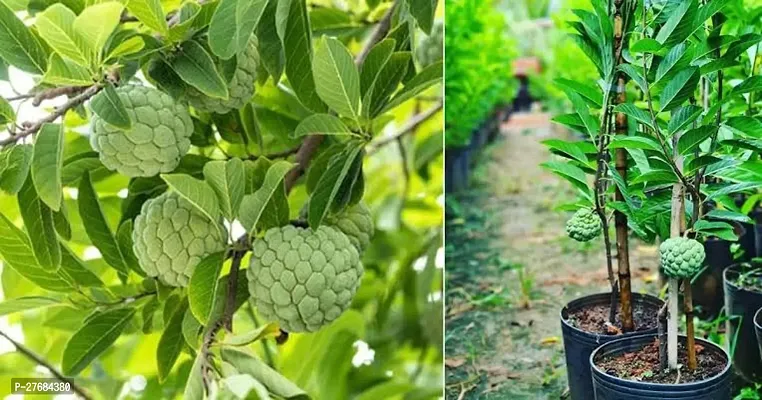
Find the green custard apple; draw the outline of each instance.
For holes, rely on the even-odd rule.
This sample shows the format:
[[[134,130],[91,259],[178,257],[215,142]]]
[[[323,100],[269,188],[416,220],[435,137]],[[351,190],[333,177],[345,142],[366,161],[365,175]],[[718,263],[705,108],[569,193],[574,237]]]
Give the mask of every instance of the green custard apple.
[[[105,167],[128,177],[148,177],[173,171],[190,148],[190,138],[194,128],[187,108],[162,91],[147,86],[126,85],[115,89],[132,121],[132,128],[125,130],[112,126],[96,115],[92,116],[90,138],[90,144],[99,154],[99,158]]]
[[[260,314],[269,320],[278,321],[282,329],[291,332],[314,332],[338,318],[349,306],[360,284],[363,269],[357,250],[350,242],[349,238],[339,230],[329,226],[324,225],[315,230],[291,226],[272,228],[266,231],[264,237],[254,240],[250,266],[247,270],[250,293]]]
[[[367,248],[374,233],[374,223],[369,208],[362,202],[348,208],[341,213],[330,217],[326,219],[326,223],[335,227],[347,235],[350,241],[355,247],[360,254]]]
[[[659,247],[661,264],[665,274],[671,278],[685,279],[692,278],[702,267],[705,257],[705,250],[703,245],[696,240],[682,237],[676,237],[665,240]]]
[[[231,79],[228,83],[228,88],[229,98],[223,99],[210,97],[194,88],[189,88],[187,92],[187,99],[190,105],[198,111],[222,114],[241,108],[253,97],[255,89],[255,84],[257,77],[257,70],[260,64],[260,56],[257,48],[258,42],[255,36],[252,36],[246,49],[236,57],[236,68]]]
[[[220,223],[215,224],[188,201],[173,192],[167,192],[144,203],[140,213],[135,220],[133,234],[133,248],[142,269],[151,277],[158,277],[161,282],[173,287],[186,287],[197,264],[207,255],[225,250],[224,226]]]
[[[569,237],[580,242],[586,242],[592,240],[600,234],[601,230],[601,224],[600,219],[595,210],[588,208],[583,208],[576,211],[574,215],[566,222],[566,231]]]

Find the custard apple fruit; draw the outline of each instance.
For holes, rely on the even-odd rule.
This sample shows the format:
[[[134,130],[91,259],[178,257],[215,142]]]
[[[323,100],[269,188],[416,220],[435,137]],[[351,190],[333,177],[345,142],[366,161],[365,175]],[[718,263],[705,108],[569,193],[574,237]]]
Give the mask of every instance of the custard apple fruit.
[[[100,160],[107,169],[116,171],[129,177],[148,177],[173,171],[178,165],[182,157],[188,152],[190,145],[190,138],[194,128],[190,115],[187,109],[164,92],[145,86],[126,85],[115,89],[132,121],[132,128],[125,130],[112,126],[96,115],[92,117],[90,140],[92,146],[99,154]]]
[[[341,213],[326,219],[326,223],[335,227],[347,235],[350,241],[355,247],[360,254],[368,247],[371,238],[374,232],[374,224],[369,208],[363,203],[359,203],[348,208]]]
[[[223,114],[227,113],[233,110],[242,108],[253,96],[255,89],[255,82],[257,78],[257,72],[260,62],[260,56],[257,49],[258,41],[253,35],[248,44],[247,48],[236,57],[236,68],[231,79],[228,83],[228,88],[229,98],[223,99],[210,97],[194,88],[189,88],[187,92],[187,97],[189,104],[199,111]]]
[[[666,275],[671,278],[685,279],[693,277],[702,267],[705,256],[705,251],[703,245],[696,240],[682,237],[676,237],[665,240],[660,246],[660,254],[661,264]]]
[[[583,208],[576,211],[574,215],[566,222],[566,231],[569,237],[580,242],[586,242],[592,240],[600,234],[601,230],[601,225],[599,217],[593,209],[587,208]]]
[[[197,264],[208,255],[225,249],[224,225],[213,222],[188,201],[173,192],[167,192],[144,203],[140,213],[135,220],[133,235],[133,248],[142,269],[151,277],[158,277],[160,281],[170,286],[181,287],[187,286]]]
[[[250,265],[247,271],[250,293],[260,314],[270,320],[276,320],[284,330],[291,332],[315,331],[335,320],[349,307],[359,285],[364,270],[357,251],[347,236],[337,229],[324,225],[315,230],[291,226],[270,228],[263,237],[255,240]]]

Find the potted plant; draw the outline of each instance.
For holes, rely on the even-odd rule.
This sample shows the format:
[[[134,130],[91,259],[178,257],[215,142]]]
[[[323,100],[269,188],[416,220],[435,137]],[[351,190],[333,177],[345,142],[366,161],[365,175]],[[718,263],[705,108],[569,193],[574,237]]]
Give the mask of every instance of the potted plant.
[[[561,310],[561,321],[571,399],[592,399],[593,388],[588,359],[595,348],[601,344],[618,338],[656,332],[656,317],[663,302],[652,295],[632,294],[628,245],[629,217],[624,205],[630,201],[628,182],[628,155],[623,145],[629,136],[628,114],[613,107],[626,101],[626,75],[621,72],[628,66],[623,56],[627,44],[626,39],[634,27],[631,16],[634,12],[634,2],[617,2],[618,8],[609,10],[605,1],[593,1],[593,11],[573,10],[579,19],[571,24],[576,32],[573,37],[597,68],[601,85],[567,79],[557,79],[556,83],[566,94],[573,105],[574,112],[557,116],[554,121],[586,136],[588,141],[564,141],[555,139],[544,142],[552,152],[569,160],[564,162],[554,160],[543,164],[545,168],[570,182],[579,192],[578,202],[561,207],[577,211],[566,226],[569,237],[579,241],[590,241],[602,235],[605,249],[610,292],[589,295],[573,300]],[[611,242],[609,224],[612,215],[616,231],[615,242]],[[593,189],[588,186],[587,175],[593,175]],[[614,248],[616,252],[617,270],[613,266]]]
[[[745,214],[723,208],[707,211],[706,203],[757,185],[748,175],[738,174],[760,164],[738,150],[750,131],[739,123],[733,107],[726,107],[756,89],[754,75],[727,91],[724,86],[723,67],[737,62],[743,52],[759,39],[754,36],[732,36],[728,46],[714,46],[725,21],[722,2],[684,1],[674,8],[652,3],[637,7],[638,26],[632,32],[630,49],[631,65],[622,69],[642,94],[643,102],[619,104],[616,108],[638,122],[638,129],[622,144],[632,153],[635,163],[632,181],[643,185],[629,193],[648,192],[649,196],[625,199],[624,210],[635,217],[631,224],[661,239],[660,252],[662,269],[668,280],[667,307],[659,312],[659,333],[617,340],[604,344],[590,356],[596,399],[731,399],[731,360],[727,352],[716,344],[694,337],[694,313],[691,281],[703,270],[706,254],[701,240],[714,237],[737,242],[737,232],[731,222],[748,218]],[[685,315],[685,335],[678,335],[681,307]],[[730,132],[720,133],[721,126]]]
[[[755,314],[762,306],[762,269],[758,263],[742,263],[731,266],[724,271],[724,284],[725,302],[727,317],[726,328],[728,337],[733,339],[731,344],[732,348],[733,362],[737,373],[746,379],[752,381],[759,381],[762,377],[762,357],[757,350],[757,335],[755,331],[755,325],[757,321]]]

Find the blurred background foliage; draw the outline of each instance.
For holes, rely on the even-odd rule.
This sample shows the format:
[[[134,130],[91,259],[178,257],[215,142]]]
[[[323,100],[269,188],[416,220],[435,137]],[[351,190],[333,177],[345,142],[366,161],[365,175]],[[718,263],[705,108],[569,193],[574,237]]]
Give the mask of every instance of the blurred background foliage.
[[[366,186],[364,200],[372,211],[377,231],[363,259],[366,273],[352,307],[333,324],[315,334],[292,334],[283,346],[268,338],[250,346],[266,361],[316,399],[428,399],[442,397],[443,324],[442,309],[442,231],[443,181],[442,112],[417,127],[414,134],[369,151],[364,167]],[[108,399],[180,399],[193,360],[183,353],[171,376],[161,386],[158,381],[155,359],[161,328],[147,335],[138,334],[140,322],[135,319],[120,340],[90,366],[84,386]],[[0,317],[0,328],[54,365],[59,365],[64,345],[87,315],[73,306],[54,306]],[[311,0],[310,19],[315,36],[324,32],[342,39],[354,53],[391,4],[369,0]],[[269,82],[259,83],[252,104],[268,154],[294,147],[287,134],[296,126],[299,105],[291,95]],[[126,297],[141,292],[139,285],[121,286],[114,270],[106,265],[85,234],[76,202],[77,191],[68,187],[64,195],[72,230],[71,247],[113,292]],[[91,171],[100,200],[112,229],[119,223],[129,178],[101,170]],[[0,398],[8,398],[11,377],[46,377],[46,371],[19,353],[6,341],[0,338]],[[441,101],[442,85],[437,85],[397,108],[378,138],[397,132],[411,116]],[[80,109],[81,114],[69,113],[64,122],[67,130],[64,159],[91,150],[87,137],[87,111]],[[0,263],[0,300],[39,295],[52,296]],[[25,91],[24,82],[33,85],[29,76],[0,62],[0,89],[4,96]],[[249,331],[262,323],[252,305],[245,305],[235,316],[236,331]],[[0,192],[0,207],[5,215],[21,225],[17,198]],[[8,3],[22,18],[30,18],[40,5],[34,0],[0,0]],[[411,52],[436,58],[437,50],[416,51],[430,40],[422,31],[416,31]],[[302,184],[289,198],[294,219],[308,195]],[[230,154],[245,154],[240,145],[220,141],[220,150]],[[444,1],[439,3],[437,14],[440,36]],[[164,8],[177,8],[179,1],[162,1]],[[415,59],[422,65],[430,60]]]
[[[510,32],[504,15],[497,10],[495,1],[471,0],[453,0],[448,2],[445,10],[446,18],[445,45],[447,56],[445,60],[445,97],[447,106],[445,112],[445,143],[447,147],[458,147],[468,145],[472,134],[494,109],[497,105],[510,103],[514,96],[518,85],[511,72],[511,62],[517,54],[516,42],[510,38]]]

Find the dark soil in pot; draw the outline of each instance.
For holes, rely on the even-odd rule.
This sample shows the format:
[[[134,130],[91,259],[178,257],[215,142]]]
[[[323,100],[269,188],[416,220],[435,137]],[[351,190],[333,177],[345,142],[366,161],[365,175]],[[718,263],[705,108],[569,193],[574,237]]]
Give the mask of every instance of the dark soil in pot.
[[[608,319],[610,297],[610,293],[601,293],[575,299],[561,310],[561,322],[570,394],[570,400],[591,400],[594,395],[589,360],[590,355],[600,344],[621,338],[656,332],[656,317],[663,302],[655,296],[633,293],[633,316],[637,331],[624,334],[617,334],[621,328],[621,324],[618,314],[615,319],[615,325],[617,329],[610,330],[606,323]]]
[[[716,352],[706,352],[701,344],[696,346],[697,368],[691,371],[686,368],[682,368],[679,373],[675,370],[661,371],[659,367],[659,346],[658,342],[654,337],[654,341],[635,351],[601,357],[594,361],[596,366],[610,375],[627,380],[635,380],[643,382],[671,384],[675,382],[690,383],[705,380],[722,372],[728,361],[724,356]],[[678,363],[684,366],[688,363],[686,348],[683,344],[679,342],[678,351]]]
[[[696,343],[698,367],[693,371],[687,371],[687,355],[684,348],[685,336],[679,337],[678,360],[682,365],[680,372],[674,371],[662,372],[659,367],[658,352],[658,342],[655,334],[624,338],[608,342],[595,350],[589,360],[591,366],[595,391],[595,400],[667,400],[671,399],[694,400],[731,400],[731,368],[728,354],[718,345],[696,337]]]
[[[762,271],[759,264],[737,264],[726,269],[724,273],[724,283],[725,301],[728,319],[727,324],[727,336],[731,344],[734,367],[739,374],[746,379],[753,382],[762,381],[762,358],[759,351],[754,325],[754,316],[758,309],[762,307]],[[737,338],[735,342],[733,347],[733,338]]]

